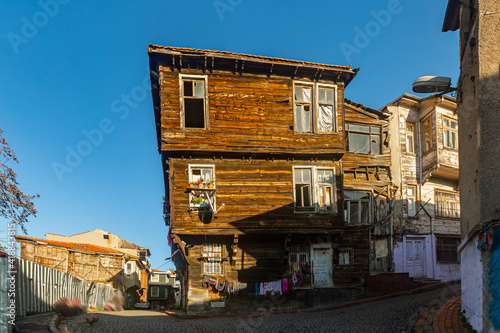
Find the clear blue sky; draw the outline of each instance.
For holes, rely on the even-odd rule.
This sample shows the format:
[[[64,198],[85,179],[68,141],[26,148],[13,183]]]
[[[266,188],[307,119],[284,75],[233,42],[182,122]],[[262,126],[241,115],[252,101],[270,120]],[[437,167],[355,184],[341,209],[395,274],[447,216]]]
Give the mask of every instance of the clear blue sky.
[[[411,83],[421,75],[442,75],[452,77],[455,84],[459,75],[458,34],[440,32],[448,0],[273,1],[266,0],[104,1],[43,0],[39,1],[0,1],[0,127],[20,161],[19,165],[12,164],[24,193],[41,195],[36,201],[38,214],[27,226],[29,236],[44,238],[45,232],[69,235],[99,228],[151,249],[153,268],[159,267],[170,254],[166,241],[167,230],[162,219],[162,203],[163,187],[160,157],[158,153],[149,80],[144,87],[148,64],[147,45],[151,44],[221,50],[357,67],[362,68],[345,92],[347,98],[373,108],[380,108],[405,92],[411,92]],[[174,267],[170,263],[161,269]]]

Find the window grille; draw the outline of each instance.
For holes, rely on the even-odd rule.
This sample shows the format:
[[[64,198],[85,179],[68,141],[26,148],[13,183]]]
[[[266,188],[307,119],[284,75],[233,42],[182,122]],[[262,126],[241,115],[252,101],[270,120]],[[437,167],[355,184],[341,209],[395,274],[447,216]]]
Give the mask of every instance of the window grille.
[[[354,262],[354,250],[352,249],[339,249],[338,252],[339,257],[338,258],[338,264],[341,265],[352,265]]]
[[[458,246],[460,243],[460,237],[451,237],[437,237],[437,262],[448,262],[455,263],[459,262],[458,257]]]

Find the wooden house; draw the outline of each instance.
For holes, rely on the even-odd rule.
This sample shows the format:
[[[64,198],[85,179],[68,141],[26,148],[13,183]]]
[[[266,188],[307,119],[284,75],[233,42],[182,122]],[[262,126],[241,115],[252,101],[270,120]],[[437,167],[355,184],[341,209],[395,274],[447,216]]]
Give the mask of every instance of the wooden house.
[[[64,242],[89,244],[116,250],[128,256],[125,256],[124,277],[124,282],[125,290],[132,296],[128,298],[127,307],[132,307],[136,301],[147,302],[147,296],[148,280],[150,272],[150,258],[151,254],[149,249],[130,242],[110,232],[100,229],[96,229],[89,231],[68,236],[51,233],[45,233],[46,239],[51,240]]]
[[[365,226],[367,233],[366,238],[363,243],[370,242],[369,252],[363,256],[369,261],[370,273],[389,272],[393,270],[392,250],[393,246],[393,210],[395,189],[392,182],[391,169],[391,155],[389,141],[389,127],[390,123],[389,114],[385,112],[369,108],[346,99],[345,108],[346,154],[341,158],[343,179],[342,179],[344,207],[344,219],[346,227]]]
[[[408,94],[404,94],[384,108],[391,116],[391,139],[394,183],[399,189],[394,217],[400,227],[396,230],[397,244],[394,250],[395,272],[408,272],[411,277],[425,277],[447,281],[460,279],[460,267],[457,249],[460,242],[460,209],[459,192],[458,129],[457,104],[454,98],[446,95],[421,98]]]
[[[337,288],[362,290],[370,264],[371,223],[375,217],[373,201],[390,196],[387,179],[390,160],[384,155],[379,166],[376,158],[364,152],[353,152],[344,166],[342,160],[347,148],[346,136],[355,129],[345,130],[349,116],[355,122],[369,123],[373,128],[369,154],[378,145],[379,153],[385,154],[387,148],[383,134],[384,114],[344,100],[344,89],[358,72],[348,66],[339,66],[227,52],[149,45],[152,91],[159,152],[161,156],[166,191],[164,204],[165,218],[172,243],[172,258],[181,282],[182,304],[189,311],[221,311],[220,306],[231,310],[233,295],[207,286],[204,282],[207,276],[248,287],[237,296],[246,297],[245,304],[257,307],[263,295],[255,295],[262,282],[275,282],[299,273],[300,280],[295,290],[321,290],[325,294]],[[370,197],[344,199],[343,177],[349,178],[347,191],[365,190]],[[368,184],[360,186],[362,174]],[[358,157],[363,160],[359,166],[355,161]],[[363,218],[354,222],[357,213]]]
[[[151,308],[158,310],[163,309],[174,306],[176,302],[176,293],[178,292],[179,286],[176,282],[176,275],[174,271],[164,271],[152,269],[149,279],[148,296],[148,301],[151,305]]]
[[[85,280],[109,285],[128,295],[126,307],[132,307],[135,302],[146,301],[147,297],[147,275],[141,279],[142,275],[150,269],[144,265],[140,258],[111,248],[85,243],[50,240],[17,235],[16,239],[20,244],[20,257],[39,265],[55,269]]]
[[[51,233],[45,233],[46,240],[53,240],[65,242],[74,242],[90,244],[113,249],[129,254],[136,257],[139,257],[145,266],[150,266],[149,261],[151,254],[148,248],[142,247],[126,240],[110,232],[100,229],[94,229],[96,230],[89,231],[68,236]]]

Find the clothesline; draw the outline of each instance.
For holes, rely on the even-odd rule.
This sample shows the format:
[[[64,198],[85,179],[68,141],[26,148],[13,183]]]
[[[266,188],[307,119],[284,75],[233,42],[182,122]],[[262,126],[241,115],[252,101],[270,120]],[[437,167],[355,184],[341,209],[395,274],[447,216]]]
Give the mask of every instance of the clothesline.
[[[270,291],[272,296],[278,293],[282,296],[282,293],[287,293],[292,290],[297,284],[302,285],[303,283],[303,274],[301,271],[297,271],[292,273],[290,277],[279,280],[269,282],[265,282],[255,283],[255,294],[261,295],[265,295]]]
[[[265,295],[269,292],[273,295],[277,293],[281,294],[290,292],[296,285],[302,286],[304,282],[304,274],[308,272],[304,270],[304,266],[301,269],[290,274],[290,276],[282,279],[268,282],[255,282],[255,294],[260,295]],[[248,284],[243,282],[235,281],[229,281],[225,279],[208,275],[203,276],[202,284],[207,287],[211,286],[218,291],[221,292],[225,291],[229,294],[238,294],[240,290],[247,289],[248,292],[251,292]]]
[[[217,291],[221,292],[225,291],[230,294],[238,294],[240,290],[247,288],[247,283],[230,281],[220,278],[207,275],[203,275],[202,285],[210,286],[214,287]]]

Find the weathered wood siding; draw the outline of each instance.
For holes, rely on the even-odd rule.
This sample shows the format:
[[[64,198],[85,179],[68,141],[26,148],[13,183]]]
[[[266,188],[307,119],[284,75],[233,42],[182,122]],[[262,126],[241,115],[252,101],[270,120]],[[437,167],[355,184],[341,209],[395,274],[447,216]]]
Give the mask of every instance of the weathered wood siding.
[[[117,256],[88,252],[78,252],[52,246],[43,244],[38,244],[20,241],[21,253],[21,258],[28,260],[40,265],[58,270],[69,274],[81,279],[84,279],[101,283],[110,284],[115,288],[122,288],[122,282],[121,280],[123,268],[121,255]]]
[[[161,88],[160,92],[161,108],[161,151],[216,151],[235,152],[309,154],[320,153],[338,153],[344,149],[342,111],[344,87],[342,82],[322,81],[318,83],[337,84],[337,115],[338,133],[323,134],[295,133],[293,126],[293,81],[291,77],[278,77],[241,73],[243,74],[220,71],[208,72],[192,70],[180,73],[195,75],[208,75],[208,85],[209,129],[193,129],[181,130],[180,107],[180,89],[179,72],[167,67],[160,66]],[[309,81],[304,78],[296,78],[301,81]]]
[[[279,280],[288,275],[287,250],[285,246],[285,236],[278,234],[261,234],[257,235],[240,235],[238,244],[234,246],[232,237],[212,236],[187,236],[183,238],[190,246],[187,257],[189,263],[188,276],[188,293],[193,299],[198,297],[205,301],[217,301],[228,296],[225,292],[219,293],[212,288],[208,288],[202,284],[204,272],[204,261],[202,253],[204,243],[223,244],[223,265],[222,274],[208,274],[232,282],[242,282],[252,285],[258,282],[266,282]],[[343,236],[337,235],[331,238],[314,237],[311,233],[310,238],[313,242],[317,241],[332,240],[332,245],[334,249],[332,258],[333,282],[335,287],[362,287],[369,272],[369,232],[368,227],[354,226],[348,228]],[[354,264],[346,266],[337,265],[338,249],[354,249]],[[304,244],[305,236],[292,236],[292,245],[300,241]],[[194,303],[189,310],[203,310]],[[204,310],[208,310],[206,302]],[[251,286],[248,290],[254,290]]]
[[[431,134],[432,145],[431,149],[422,154],[422,167],[423,173],[433,168],[437,164],[438,158],[437,148],[438,146],[437,131],[438,127],[436,122],[437,120],[435,109],[435,107],[432,107],[420,112],[420,138],[421,150],[424,144],[424,138],[422,122],[423,121],[430,117],[432,125]]]
[[[274,160],[222,158],[210,159],[170,158],[169,169],[171,196],[170,200],[172,209],[170,219],[172,228],[176,234],[243,234],[249,232],[265,232],[280,231],[284,233],[293,232],[311,232],[315,230],[324,230],[342,227],[341,215],[337,213],[294,213],[293,180],[293,166],[311,166],[335,168],[335,175],[337,191],[336,197],[340,199],[340,170],[338,161],[285,160]],[[189,185],[188,165],[213,165],[215,169],[216,202],[217,208],[224,204],[224,208],[220,210],[214,219],[203,222],[204,216],[200,216],[197,211],[190,212],[189,194],[187,189]]]
[[[453,234],[460,235],[460,220],[457,218],[444,218],[436,216],[435,207],[436,202],[435,191],[437,189],[448,191],[456,191],[457,182],[453,181],[450,181],[443,179],[433,177],[421,187],[421,195],[422,205],[425,205],[418,215],[418,219],[413,219],[409,222],[416,228],[420,234],[426,234],[431,233],[431,223],[432,225],[432,233],[441,234]],[[430,220],[432,217],[432,223]]]
[[[438,105],[439,100],[430,100],[421,105],[399,107],[399,119],[393,121],[399,121],[399,133],[398,137],[401,153],[401,163],[400,167],[401,179],[401,195],[404,223],[403,231],[413,234],[439,233],[444,234],[459,234],[460,226],[459,218],[440,218],[435,215],[435,190],[439,189],[453,191],[457,191],[458,179],[457,170],[458,172],[458,151],[444,147],[443,118],[444,116],[457,120],[456,116],[451,108]],[[428,117],[432,118],[432,149],[424,154],[422,152],[423,135],[422,130],[422,122]],[[406,122],[411,122],[415,124],[415,150],[416,154],[408,153],[406,145]],[[408,217],[408,201],[407,188],[408,184],[416,187],[416,209],[419,213],[414,217]],[[420,174],[420,163],[422,163],[422,180]],[[423,180],[424,184],[420,184]]]
[[[369,273],[370,255],[370,241],[368,228],[360,226],[347,227],[345,234],[339,239],[338,248],[352,248],[354,251],[354,265],[343,266],[335,265],[333,275],[334,287],[347,287],[364,286],[366,277]],[[337,251],[334,251],[334,256],[338,256]]]
[[[388,138],[389,123],[386,116],[381,114],[377,116],[366,111],[364,112],[349,104],[345,104],[345,122],[350,123],[380,126],[382,132],[381,139],[381,154],[360,154],[347,151],[341,159],[343,171],[343,186],[358,189],[375,189],[376,193],[386,190],[386,186],[391,185],[391,178],[390,174],[391,160]]]
[[[454,120],[458,122],[458,116],[451,110],[447,108],[441,107],[436,107],[437,117],[436,115],[437,130],[438,158],[438,163],[443,165],[458,169],[459,165],[458,154],[458,149],[454,149],[445,147],[444,138],[444,129],[443,118],[448,118]],[[458,144],[458,134],[456,139]]]

